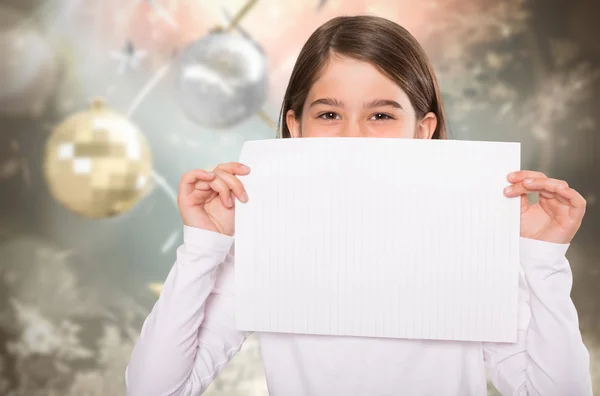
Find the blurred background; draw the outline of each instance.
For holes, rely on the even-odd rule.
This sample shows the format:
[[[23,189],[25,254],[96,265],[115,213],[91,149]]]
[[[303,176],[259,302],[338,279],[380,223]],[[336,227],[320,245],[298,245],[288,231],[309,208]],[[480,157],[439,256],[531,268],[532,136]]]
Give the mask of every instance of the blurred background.
[[[600,50],[600,1],[450,0],[258,0],[0,0],[0,396],[91,396],[124,395],[124,370],[143,321],[153,306],[182,238],[174,191],[182,173],[193,168],[211,168],[221,162],[236,160],[244,140],[275,138],[275,123],[287,81],[299,50],[312,31],[333,16],[363,13],[384,16],[405,26],[420,40],[435,64],[446,102],[452,139],[522,141],[524,168],[539,170],[567,181],[589,201],[586,218],[568,253],[574,273],[573,299],[580,315],[580,325],[591,356],[595,389],[600,389],[600,263],[600,215],[599,206]],[[257,340],[252,337],[211,387],[207,395],[267,395]]]

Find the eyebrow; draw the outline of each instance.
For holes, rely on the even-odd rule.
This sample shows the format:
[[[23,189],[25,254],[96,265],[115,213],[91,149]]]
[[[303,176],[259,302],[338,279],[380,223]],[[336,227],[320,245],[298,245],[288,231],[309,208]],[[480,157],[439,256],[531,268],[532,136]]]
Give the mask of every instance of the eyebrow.
[[[320,104],[327,105],[335,107],[342,108],[344,107],[344,104],[340,101],[336,99],[332,98],[322,98],[314,101],[310,104],[309,108]]]
[[[376,99],[374,100],[364,104],[364,108],[369,108],[384,107],[388,106],[400,109],[402,109],[402,106],[397,102],[392,100],[384,99]]]
[[[364,104],[364,108],[373,108],[390,106],[395,108],[402,109],[402,106],[397,102],[392,100],[384,99],[376,99],[371,101]],[[344,106],[343,102],[333,98],[321,98],[314,101],[310,104],[309,108],[320,104],[324,105],[328,105],[334,107],[343,108]]]

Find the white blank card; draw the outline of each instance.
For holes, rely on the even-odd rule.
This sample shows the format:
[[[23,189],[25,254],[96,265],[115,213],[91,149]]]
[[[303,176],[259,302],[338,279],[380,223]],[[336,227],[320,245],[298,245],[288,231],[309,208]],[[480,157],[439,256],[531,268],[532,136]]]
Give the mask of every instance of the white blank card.
[[[249,203],[236,202],[235,288],[236,324],[240,330],[328,335],[505,342],[515,342],[517,335],[519,252],[519,198],[508,198],[503,195],[507,173],[520,169],[520,143],[364,138],[300,138],[245,142],[239,161],[251,167],[251,174],[240,177],[249,195]]]

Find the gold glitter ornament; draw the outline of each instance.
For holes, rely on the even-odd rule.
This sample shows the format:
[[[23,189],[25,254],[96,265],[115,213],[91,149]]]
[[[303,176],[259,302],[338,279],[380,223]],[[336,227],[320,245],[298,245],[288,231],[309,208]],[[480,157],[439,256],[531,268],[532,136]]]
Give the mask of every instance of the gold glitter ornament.
[[[70,116],[54,129],[46,145],[43,165],[45,178],[51,194],[58,202],[71,211],[79,215],[90,218],[101,218],[115,216],[128,210],[141,198],[148,189],[152,171],[152,159],[150,147],[144,135],[124,116],[106,107],[102,100],[95,100],[87,111],[83,111]]]

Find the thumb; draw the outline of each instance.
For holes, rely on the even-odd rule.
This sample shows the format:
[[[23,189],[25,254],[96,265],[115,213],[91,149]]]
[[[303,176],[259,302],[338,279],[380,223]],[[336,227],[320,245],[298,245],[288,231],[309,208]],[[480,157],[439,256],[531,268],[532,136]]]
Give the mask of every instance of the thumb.
[[[520,208],[520,213],[522,214],[528,210],[530,206],[529,203],[528,199],[527,194],[523,194],[521,195]]]

